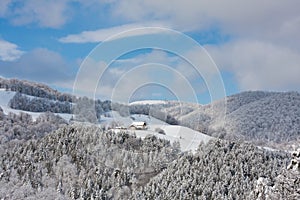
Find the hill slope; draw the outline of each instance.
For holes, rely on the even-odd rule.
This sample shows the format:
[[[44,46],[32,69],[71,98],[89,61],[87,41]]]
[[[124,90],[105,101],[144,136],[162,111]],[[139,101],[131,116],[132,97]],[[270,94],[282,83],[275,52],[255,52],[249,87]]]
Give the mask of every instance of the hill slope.
[[[285,153],[265,151],[249,144],[214,140],[205,145],[201,145],[199,150],[194,154],[182,154],[167,141],[151,136],[142,140],[126,133],[102,132],[99,128],[89,125],[78,124],[71,126],[66,126],[38,140],[30,140],[24,143],[14,142],[0,146],[0,197],[11,199],[88,199],[92,198],[97,199],[180,199],[212,198],[220,199],[224,198],[249,199],[255,197],[256,182],[262,177],[273,182],[275,177],[279,176],[286,165],[288,157]],[[281,194],[283,198],[297,191],[295,187],[288,186],[285,190],[287,194]]]
[[[206,133],[210,135],[227,139],[235,139],[251,141],[261,145],[269,145],[277,147],[284,147],[285,144],[297,144],[300,140],[300,94],[296,92],[269,92],[255,91],[253,92],[245,92],[235,95],[227,97],[226,102],[227,109],[225,118],[219,117],[223,101],[218,101],[208,105],[196,106],[193,107],[189,104],[181,103],[181,107],[177,105],[166,108],[163,110],[177,119],[181,125],[187,126],[196,130]],[[220,124],[224,123],[223,128],[220,128]]]
[[[121,133],[104,132],[98,127],[85,124],[76,124],[78,125],[66,126],[38,140],[30,140],[24,143],[18,141],[7,143],[0,147],[0,199],[19,199],[76,199],[80,198],[87,199],[91,198],[110,199],[126,199],[131,195],[132,185],[143,185],[164,168],[178,156],[178,149],[172,147],[168,141],[163,140],[150,136],[142,140],[132,135]]]
[[[300,94],[295,92],[290,92],[286,93],[279,93],[263,98],[242,106],[227,115],[226,126],[227,135],[228,134],[244,137],[246,140],[270,142],[282,143],[286,142],[295,141],[295,142],[300,139]]]

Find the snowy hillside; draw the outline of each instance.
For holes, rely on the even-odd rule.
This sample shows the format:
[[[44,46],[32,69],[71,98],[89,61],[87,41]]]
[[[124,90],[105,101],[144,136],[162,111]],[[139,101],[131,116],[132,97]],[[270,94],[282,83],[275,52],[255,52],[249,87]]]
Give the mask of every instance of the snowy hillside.
[[[45,98],[54,100],[71,102],[74,97],[72,95],[60,92],[56,90],[51,88],[45,84],[33,82],[25,80],[11,79],[7,79],[0,77],[0,88],[5,88],[6,90],[18,92],[31,96]]]
[[[21,112],[28,114],[32,116],[33,120],[36,120],[43,112],[31,112],[22,110],[14,109],[10,108],[9,105],[10,100],[15,96],[16,92],[12,91],[6,91],[5,89],[1,88],[0,91],[0,106],[5,114],[12,113],[18,114]],[[56,113],[64,119],[68,121],[71,119],[72,115],[73,114],[60,113]],[[35,97],[28,95],[24,95],[27,97],[31,99]],[[52,99],[51,101],[53,101]]]
[[[0,105],[3,106],[8,106],[9,101],[13,98],[16,93],[17,92],[9,91],[4,90],[6,89],[0,88]]]
[[[207,143],[210,139],[214,138],[186,127],[173,125],[150,125],[149,129],[147,130],[136,130],[134,131],[130,130],[129,133],[134,133],[139,137],[144,138],[148,135],[155,135],[156,137],[170,141],[173,145],[174,142],[179,142],[181,150],[184,151],[195,151],[202,142]],[[164,134],[158,133],[156,130],[158,129],[163,130]]]
[[[140,122],[146,122],[147,126],[147,130],[125,130],[131,134],[135,133],[137,137],[145,138],[148,135],[153,135],[159,138],[169,140],[172,144],[175,142],[179,142],[182,151],[188,151],[190,150],[195,151],[201,142],[205,143],[214,138],[186,127],[173,125],[169,125],[166,123],[153,117],[146,115],[139,115],[135,114],[128,117],[121,117],[118,112],[112,111],[113,112],[106,113],[101,117],[100,126],[108,128],[112,127],[115,132],[120,132],[120,130],[113,127],[122,127],[127,128],[134,122],[142,121]]]
[[[9,102],[14,96],[16,93],[17,92],[9,91],[5,91],[5,89],[1,88],[0,91],[0,106],[3,110],[4,113],[7,114],[11,112],[12,113],[19,114],[20,112],[24,112],[31,115],[34,120],[41,114],[39,113],[35,113],[26,111],[18,110],[13,109],[8,106]]]
[[[100,125],[107,127],[118,126],[129,127],[133,121],[142,121],[147,123],[148,124],[154,124],[165,125],[166,123],[153,117],[147,115],[139,114],[134,114],[126,117],[122,117],[118,112],[114,111],[109,111],[111,112],[107,112],[101,115],[100,121]]]
[[[219,118],[219,114],[221,113],[222,101],[217,101],[207,105],[196,105],[184,103],[172,105],[161,110],[171,115],[178,120],[180,125],[186,126],[204,133],[217,137],[228,139],[234,139],[251,141],[259,145],[265,145],[283,149],[285,146],[299,143],[300,137],[300,94],[296,92],[270,92],[254,91],[252,92],[243,92],[239,94],[233,95],[226,98],[226,104],[227,108],[226,113],[226,118]],[[222,123],[226,125],[221,129],[219,128],[215,129]]]
[[[284,153],[261,150],[250,144],[218,140],[214,140],[200,146],[199,150],[194,154],[177,152],[176,146],[172,146],[169,142],[153,137],[146,137],[142,140],[130,134],[106,132],[92,125],[68,125],[37,140],[35,139],[23,142],[14,141],[0,149],[0,192],[0,199],[135,199],[252,199],[269,199],[299,199],[299,172],[286,169],[286,164],[290,158]]]
[[[150,104],[148,105],[161,104],[166,104],[167,102],[168,101],[158,100],[144,100],[140,101],[135,101],[128,104],[131,105],[145,105]]]
[[[227,112],[225,126],[222,131],[222,137],[229,139],[234,139],[250,141],[254,142],[256,144],[269,146],[277,148],[284,148],[294,144],[298,144],[300,139],[300,94],[296,92],[246,92],[227,98]],[[216,122],[213,117],[209,122],[208,126],[213,127]]]
[[[287,93],[280,93],[260,99],[243,106],[231,113],[227,114],[226,127],[227,134],[236,135],[236,137],[241,137],[247,140],[280,143],[288,143],[300,141],[300,94],[295,92],[289,92]]]

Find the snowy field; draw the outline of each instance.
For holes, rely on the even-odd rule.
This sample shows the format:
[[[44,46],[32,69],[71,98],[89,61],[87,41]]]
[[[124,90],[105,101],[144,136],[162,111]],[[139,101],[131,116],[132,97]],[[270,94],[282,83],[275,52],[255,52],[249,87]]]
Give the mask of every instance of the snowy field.
[[[154,135],[160,138],[168,140],[172,143],[178,141],[180,145],[182,151],[195,151],[201,142],[205,143],[214,138],[204,134],[193,130],[189,128],[177,125],[169,125],[162,121],[147,115],[142,115],[135,114],[128,117],[122,117],[116,112],[111,112],[106,114],[106,116],[112,116],[110,117],[101,116],[101,120],[100,125],[108,127],[114,122],[116,122],[117,126],[128,128],[134,121],[139,121],[147,123],[147,130],[126,130],[130,133],[135,133],[139,137],[143,138],[149,135]],[[165,134],[158,133],[158,129],[163,130]],[[122,131],[119,129],[112,129],[116,132]]]
[[[144,100],[140,101],[135,101],[128,104],[131,105],[145,105],[149,104],[147,105],[160,104],[166,104],[167,102],[168,101],[158,100]]]
[[[168,140],[172,143],[176,141],[180,143],[181,150],[184,151],[190,151],[194,152],[198,147],[201,142],[206,143],[211,139],[213,139],[214,138],[209,136],[193,130],[189,128],[181,126],[169,125],[150,125],[150,129],[146,130],[129,130],[129,132],[135,132],[137,136],[143,138],[150,134],[150,135],[154,135],[160,138]],[[152,129],[158,127],[163,130],[164,130],[165,134],[165,135],[159,133]]]

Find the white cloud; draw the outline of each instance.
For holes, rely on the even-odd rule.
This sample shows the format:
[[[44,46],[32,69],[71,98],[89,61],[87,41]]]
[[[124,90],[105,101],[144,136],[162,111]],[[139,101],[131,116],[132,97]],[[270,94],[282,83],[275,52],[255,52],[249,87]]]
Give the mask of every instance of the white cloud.
[[[94,95],[103,99],[113,99],[119,102],[127,102],[135,92],[138,89],[148,84],[160,85],[162,87],[166,86],[169,89],[182,99],[191,99],[195,97],[192,89],[196,90],[199,88],[193,88],[188,84],[192,84],[189,79],[185,76],[184,71],[178,71],[174,65],[174,64],[178,64],[178,59],[173,56],[169,56],[166,52],[155,50],[149,53],[138,55],[134,59],[130,58],[114,62],[108,68],[107,64],[101,61],[96,61],[89,57],[84,61],[77,75],[77,79],[74,86],[75,92],[76,94],[94,97]],[[153,91],[148,91],[147,86],[144,91],[144,95],[148,95],[149,99],[153,95]]]
[[[60,38],[59,41],[63,43],[80,43],[97,42],[101,42],[107,40],[113,40],[128,37],[143,35],[159,33],[163,33],[164,31],[163,29],[159,30],[160,29],[155,29],[146,28],[150,26],[155,27],[167,27],[163,25],[156,23],[148,23],[146,24],[126,24],[124,25],[107,28],[97,30],[93,31],[84,31],[78,34],[73,34]]]
[[[187,80],[181,74],[177,72],[172,68],[168,66],[160,64],[154,64],[150,63],[143,65],[139,65],[126,72],[122,76],[118,77],[117,81],[113,83],[111,93],[109,97],[114,101],[121,102],[128,102],[134,94],[138,89],[143,88],[147,90],[144,90],[144,95],[148,94],[148,98],[151,98],[152,94],[151,87],[146,88],[143,87],[147,86],[154,85],[158,87],[165,88],[173,93],[179,99],[184,101],[192,100],[196,101],[195,94],[193,88]]]
[[[258,0],[249,1],[245,2],[237,0],[220,1],[217,5],[215,1],[195,0],[186,0],[188,1],[174,0],[171,2],[167,0],[156,1],[146,0],[145,1],[135,0],[109,1],[94,1],[87,3],[79,1],[88,11],[95,12],[95,8],[104,9],[105,6],[109,11],[108,19],[112,22],[113,20],[126,25],[123,25],[91,31],[84,31],[78,34],[69,35],[60,39],[61,42],[70,43],[100,42],[115,34],[134,28],[146,26],[157,26],[173,28],[177,30],[185,32],[194,31],[205,31],[216,28],[220,31],[220,34],[227,35],[231,37],[235,37],[268,41],[278,44],[291,46],[300,50],[300,41],[299,37],[300,25],[300,12],[299,14],[300,1],[291,0],[281,1],[266,0],[262,2]],[[147,34],[141,31],[136,33],[138,35]]]
[[[196,31],[194,32],[208,31],[212,29],[216,29],[221,32],[218,34],[229,36],[229,38],[237,38],[251,40],[258,40],[271,43],[289,48],[293,48],[300,52],[300,12],[299,14],[300,1],[291,0],[281,1],[266,0],[262,2],[261,0],[244,1],[236,0],[218,1],[194,0],[180,1],[182,0],[174,0],[171,2],[167,0],[155,1],[147,0],[143,1],[135,0],[125,0],[118,3],[113,2],[109,2],[111,7],[112,13],[115,18],[129,21],[135,23],[142,23],[149,20],[163,21],[171,27],[183,32]]]
[[[13,43],[11,43],[7,41],[0,39],[0,60],[5,61],[14,61],[20,58],[24,53],[23,51],[19,50],[17,45]]]
[[[45,49],[41,49],[39,48],[23,54],[19,59],[13,62],[3,62],[5,61],[0,62],[1,68],[0,67],[1,73],[4,77],[13,77],[22,79],[26,79],[49,84],[63,83],[68,81],[72,79],[76,70],[69,64],[65,61],[61,55],[55,52]]]
[[[300,56],[299,52],[283,46],[275,45],[271,43],[254,40],[240,40],[236,41],[230,42],[221,46],[206,46],[206,47],[219,67],[224,70],[227,70],[233,73],[241,90],[299,90],[300,81],[299,77],[300,73]]]
[[[245,34],[249,33],[266,31],[272,29],[278,30],[285,22],[299,16],[298,8],[300,7],[300,2],[292,0],[280,1],[266,0],[262,2],[259,0],[247,1],[247,2],[236,0],[219,1],[219,2],[200,0],[188,0],[184,1],[178,0],[174,0],[171,2],[167,0],[155,1],[147,0],[143,1],[135,0],[125,0],[118,3],[111,3],[113,15],[120,18],[121,17],[136,22],[140,22],[151,19],[152,20],[161,20],[170,22],[172,26],[182,30],[196,30],[203,29],[216,24],[221,26],[226,31],[233,33],[241,33]]]
[[[186,32],[193,31],[197,32],[208,31],[216,28],[220,33],[218,34],[229,36],[230,40],[225,44],[217,44],[213,46],[207,47],[218,65],[223,70],[227,70],[234,75],[240,89],[243,90],[255,89],[266,90],[299,90],[300,78],[299,80],[300,70],[300,12],[299,14],[300,1],[291,0],[283,1],[279,1],[267,0],[263,1],[255,0],[246,2],[237,0],[219,1],[221,2],[198,0],[189,0],[185,1],[175,0],[171,2],[166,0],[154,1],[125,0],[117,4],[111,3],[112,14],[117,18],[121,18],[130,22],[139,23],[149,20],[165,21],[172,27],[178,30]],[[179,66],[179,70],[184,71],[192,76],[194,71],[189,71],[187,66],[184,64]],[[197,60],[197,53],[193,57]],[[201,63],[203,59],[199,59]]]
[[[17,0],[5,0],[0,3],[1,8],[0,9],[0,16],[7,18],[13,23],[17,25],[23,25],[28,24],[35,23],[42,27],[47,27],[56,28],[60,27],[65,24],[69,17],[70,12],[69,11],[69,0],[54,0],[50,1],[46,0],[38,0],[40,1],[32,0],[28,0],[21,2]]]
[[[285,1],[279,1],[267,0],[263,1],[255,0],[246,2],[237,0],[222,1],[218,2],[199,0],[189,0],[185,1],[175,0],[171,2],[166,0],[156,1],[147,0],[143,1],[135,0],[125,0],[120,2],[112,1],[107,1],[103,4],[108,4],[112,16],[121,22],[125,22],[130,24],[111,28],[94,31],[88,31],[78,34],[65,37],[60,39],[61,42],[76,42],[78,43],[103,41],[113,34],[139,26],[149,21],[162,22],[175,29],[186,32],[193,31],[197,32],[208,31],[212,28],[217,28],[221,35],[227,35],[231,40],[225,44],[217,44],[209,49],[216,60],[218,65],[224,70],[228,70],[233,74],[238,82],[238,86],[241,90],[256,89],[273,89],[278,90],[295,89],[299,90],[300,48],[300,12],[299,14],[300,1],[289,0]],[[182,73],[191,78],[195,75],[195,71],[187,66],[185,62],[178,65],[173,65]],[[195,58],[195,62],[200,63],[204,61],[197,53],[191,50],[190,56]],[[209,72],[209,69],[204,66],[202,71]],[[169,61],[163,62],[160,59],[160,63],[170,63]],[[137,64],[138,59],[134,59]]]
[[[99,89],[103,94],[109,88],[112,90],[117,82],[122,79],[122,76],[127,76],[118,87],[118,98],[127,98],[129,90],[137,86],[138,83],[143,82],[150,82],[163,83],[168,86],[173,85],[171,86],[177,88],[174,92],[182,97],[184,93],[186,97],[194,98],[188,95],[192,93],[186,87],[189,83],[196,94],[201,94],[208,91],[203,78],[210,78],[208,77],[200,77],[211,73],[212,71],[215,72],[211,67],[210,69],[212,63],[207,63],[207,58],[204,57],[203,51],[199,52],[199,48],[197,52],[188,52],[186,55],[193,63],[201,66],[200,69],[201,74],[198,73],[199,68],[195,68],[180,57],[178,56],[171,55],[161,50],[154,50],[148,53],[138,55],[133,58],[118,60],[114,63],[112,65],[102,79],[101,87]],[[134,70],[134,73],[130,70],[136,67],[140,70]]]
[[[97,61],[90,57],[87,57],[82,63],[78,71],[77,70],[76,78],[73,83],[73,90],[74,94],[82,96],[87,96],[93,98],[95,94],[98,82],[100,78],[102,73],[104,73],[105,70],[107,65],[105,62],[101,61]],[[102,85],[101,84],[101,88],[105,88],[107,83],[106,83]]]
[[[128,59],[128,61],[132,60],[133,63],[131,64],[139,65],[147,63],[157,63],[167,65],[171,65],[178,61],[179,57],[175,56],[171,56],[166,53],[165,51],[161,50],[153,50],[149,53],[145,53],[134,57],[134,60],[130,59]]]

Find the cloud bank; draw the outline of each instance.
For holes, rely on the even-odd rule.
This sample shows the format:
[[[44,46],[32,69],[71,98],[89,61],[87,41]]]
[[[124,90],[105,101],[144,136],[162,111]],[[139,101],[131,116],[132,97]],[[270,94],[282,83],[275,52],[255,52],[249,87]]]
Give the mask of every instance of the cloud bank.
[[[19,25],[36,24],[41,27],[58,28],[64,25],[68,20],[71,15],[69,11],[69,6],[70,0],[50,0],[52,1],[44,0],[38,0],[40,1],[32,0],[21,1],[15,0],[0,0],[0,17],[6,18],[15,25]]]
[[[0,60],[5,61],[13,61],[19,59],[24,53],[23,51],[19,50],[19,48],[16,44],[0,39]]]
[[[112,27],[110,28],[100,29],[93,31],[84,31],[78,34],[73,34],[60,38],[59,41],[63,43],[90,43],[102,42],[106,40],[112,40],[129,37],[144,35],[160,33],[163,33],[164,31],[155,30],[144,28],[142,27],[165,27],[167,26],[162,26],[162,23],[158,24],[159,23],[147,23],[147,25],[145,24],[127,24],[119,26]],[[132,31],[127,34],[125,33],[128,31],[133,29],[137,29],[133,33]]]
[[[5,61],[0,62],[1,68],[1,75],[7,77],[25,79],[50,84],[54,84],[61,85],[65,82],[67,82],[74,77],[74,71],[69,63],[65,61],[63,57],[57,53],[46,49],[39,48],[23,54],[19,59],[12,62],[3,62]]]

